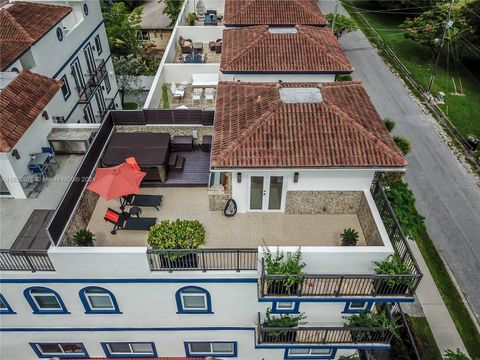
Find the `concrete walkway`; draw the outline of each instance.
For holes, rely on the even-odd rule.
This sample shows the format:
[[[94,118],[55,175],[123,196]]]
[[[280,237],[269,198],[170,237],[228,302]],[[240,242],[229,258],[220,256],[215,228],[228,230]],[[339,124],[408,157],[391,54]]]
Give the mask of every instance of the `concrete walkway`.
[[[466,349],[461,338],[437,288],[417,245],[414,241],[408,241],[424,276],[416,292],[417,297],[421,305],[440,351],[443,356],[445,349],[450,349],[454,350],[458,348],[463,352],[467,353]]]

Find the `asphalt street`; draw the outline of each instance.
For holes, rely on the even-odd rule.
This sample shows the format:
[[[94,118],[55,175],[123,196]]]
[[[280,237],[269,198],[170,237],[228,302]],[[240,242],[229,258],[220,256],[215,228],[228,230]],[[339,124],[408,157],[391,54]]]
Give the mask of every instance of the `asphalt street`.
[[[388,117],[396,121],[394,133],[408,138],[413,146],[413,153],[406,157],[409,163],[406,176],[417,200],[417,208],[421,214],[425,216],[429,233],[438,251],[448,264],[472,309],[477,319],[480,323],[480,189],[438,134],[432,118],[423,112],[401,82],[392,72],[361,32],[357,31],[343,36],[339,41],[355,69],[353,75],[354,79],[362,80],[367,91],[382,118]],[[332,12],[335,1],[320,1],[320,7],[325,14]],[[340,7],[339,12],[346,14],[344,9]]]

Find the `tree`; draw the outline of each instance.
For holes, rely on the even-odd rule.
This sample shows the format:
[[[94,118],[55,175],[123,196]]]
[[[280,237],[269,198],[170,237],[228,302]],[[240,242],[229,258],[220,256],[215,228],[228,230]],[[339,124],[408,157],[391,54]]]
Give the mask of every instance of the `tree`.
[[[439,3],[429,10],[414,18],[407,18],[399,27],[405,31],[405,37],[412,39],[417,42],[430,48],[434,57],[437,55],[441,48],[441,40],[447,24],[448,15],[451,4],[448,2],[446,3]],[[452,23],[447,33],[448,36],[446,40],[453,44],[459,39],[461,34],[469,31],[469,27],[465,18],[460,11],[464,4],[462,3],[454,3],[451,19]]]
[[[115,2],[111,6],[105,5],[103,7],[103,12],[106,30],[110,48],[113,55],[131,55],[129,54],[139,55],[142,53],[144,45],[141,41],[141,18],[143,11],[142,7],[135,8],[131,13],[123,2]]]
[[[436,3],[439,0],[414,0],[416,1],[408,0],[375,0],[376,4],[377,2],[380,7],[387,9],[402,10],[412,10],[412,11],[426,8]]]
[[[409,140],[404,137],[400,136],[394,136],[393,139],[396,145],[400,150],[404,156],[410,153],[412,149],[412,146]]]
[[[347,33],[357,30],[357,25],[353,19],[337,13],[335,17],[335,27],[333,31],[337,39]],[[331,13],[326,15],[329,25],[330,29],[333,23],[333,18],[335,14]]]
[[[385,125],[389,132],[391,132],[394,128],[396,124],[397,123],[393,120],[389,118],[386,118],[383,120]]]
[[[476,60],[477,62],[480,55],[480,51],[476,47],[480,42],[480,16],[477,14],[480,14],[480,1],[471,0],[465,3],[461,10],[461,12],[467,23],[470,28],[470,31],[466,31],[463,35],[458,43],[457,42],[460,57],[469,60]]]
[[[117,78],[118,87],[121,94],[121,99],[122,105],[124,104],[125,94],[136,94],[142,90],[139,85],[140,83],[138,76],[142,74],[145,70],[145,64],[141,58],[135,57],[133,54],[128,56],[118,56],[113,57],[113,62]]]
[[[164,11],[163,9],[163,14],[167,14],[171,21],[170,25],[168,26],[172,27],[174,26],[177,20],[183,5],[184,1],[185,0],[161,0],[164,2],[165,6]]]

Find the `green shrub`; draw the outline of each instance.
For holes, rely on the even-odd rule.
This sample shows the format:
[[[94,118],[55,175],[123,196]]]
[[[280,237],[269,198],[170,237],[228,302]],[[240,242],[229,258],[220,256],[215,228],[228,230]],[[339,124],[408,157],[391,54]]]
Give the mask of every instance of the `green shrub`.
[[[396,122],[393,120],[389,118],[385,118],[383,121],[388,131],[390,132],[395,128]]]
[[[79,246],[89,247],[94,246],[94,241],[95,241],[93,233],[87,229],[80,229],[75,233],[73,237],[73,241],[74,245]]]
[[[162,86],[162,95],[163,109],[169,109],[170,107],[169,99],[168,94],[168,87],[166,83],[165,82]]]
[[[396,338],[400,337],[398,330],[398,326],[394,320],[389,317],[386,311],[381,311],[377,313],[368,312],[362,313],[342,317],[347,321],[343,326],[350,328],[354,327],[379,328],[385,328],[391,331]],[[363,333],[357,333],[357,340],[368,340],[369,336],[367,332]]]
[[[205,244],[205,227],[197,220],[183,220],[177,219],[174,221],[164,220],[150,228],[147,242],[150,247],[154,249],[196,249]]]
[[[393,136],[393,139],[396,145],[404,156],[408,154],[412,151],[412,146],[409,140],[404,137],[400,136]]]
[[[360,359],[357,354],[353,354],[351,355],[347,355],[349,356],[343,355],[338,358],[338,360],[360,360]]]
[[[444,360],[474,360],[476,359],[472,359],[467,355],[465,354],[458,349],[454,352],[451,350],[449,349],[445,351]]]
[[[390,275],[410,275],[411,271],[409,266],[406,264],[404,262],[398,254],[394,254],[389,256],[386,260],[379,262],[373,262],[376,266],[375,271],[377,274]],[[392,278],[387,281],[387,286],[394,287],[395,285],[404,284],[410,286],[413,284],[411,279],[396,278],[398,279]]]
[[[192,12],[187,15],[186,19],[188,23],[188,24],[193,25],[195,24],[196,17],[195,13]]]
[[[286,255],[277,248],[275,255],[272,255],[270,249],[264,248],[265,269],[267,274],[272,275],[286,275],[286,278],[282,282],[289,294],[293,286],[302,284],[302,279],[298,275],[302,275],[302,271],[306,264],[302,260],[302,254],[300,248],[293,253],[287,253]],[[266,280],[272,283],[279,280]]]
[[[264,321],[263,321],[262,325],[266,327],[289,327],[293,328],[302,325],[307,324],[303,321],[306,317],[304,313],[292,315],[293,314],[287,314],[271,315],[271,309],[267,308]]]
[[[352,81],[352,76],[348,74],[339,74],[341,75],[336,75],[336,76],[335,80],[338,81]]]
[[[354,246],[357,244],[359,236],[358,232],[352,228],[346,228],[340,235],[341,241],[341,245],[344,246]]]

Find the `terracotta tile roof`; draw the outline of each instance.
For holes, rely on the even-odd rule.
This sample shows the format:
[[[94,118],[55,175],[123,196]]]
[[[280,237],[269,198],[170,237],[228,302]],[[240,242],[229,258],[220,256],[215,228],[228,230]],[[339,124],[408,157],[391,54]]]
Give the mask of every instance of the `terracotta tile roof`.
[[[3,7],[0,11],[0,67],[2,71],[6,68],[49,31],[66,16],[72,11],[71,7],[27,2],[15,2],[12,6]]]
[[[336,38],[330,30],[318,27],[299,25],[292,29],[294,33],[272,33],[267,25],[244,27],[224,30],[220,70],[227,73],[256,72],[314,72],[318,73],[329,72],[352,72],[353,68],[342,50]]]
[[[44,76],[26,71],[23,71],[0,92],[0,117],[1,121],[0,128],[0,152],[8,152],[12,149],[58,91],[64,83],[57,81]]]
[[[360,82],[359,81],[329,83],[269,83],[221,82],[218,87],[211,162],[213,168],[310,168],[333,167],[404,167],[407,163],[397,148]],[[323,101],[310,103],[284,102],[280,96],[280,89],[291,88],[318,88]]]
[[[320,26],[325,26],[327,22],[320,10],[315,0],[225,0],[224,17],[224,25],[229,26],[262,25],[296,25],[298,24]]]

